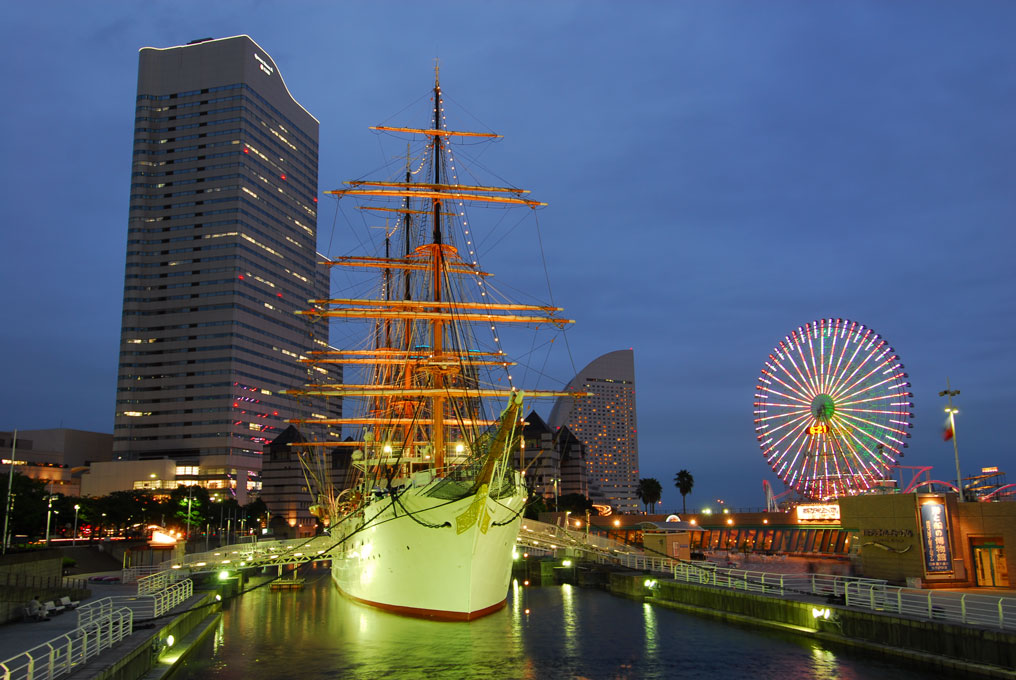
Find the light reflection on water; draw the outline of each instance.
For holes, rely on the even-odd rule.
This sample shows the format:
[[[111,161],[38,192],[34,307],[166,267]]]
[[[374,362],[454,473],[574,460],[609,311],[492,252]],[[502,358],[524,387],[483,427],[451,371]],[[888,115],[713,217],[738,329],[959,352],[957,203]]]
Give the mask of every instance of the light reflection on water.
[[[512,584],[506,609],[471,623],[440,623],[396,616],[349,601],[335,589],[325,568],[308,571],[304,590],[272,592],[265,586],[227,604],[219,628],[189,655],[172,679],[272,680],[286,678],[458,678],[688,678],[767,678],[787,680],[882,677],[891,674],[895,680],[918,680],[919,673],[770,633],[747,630],[586,589],[569,586],[535,588]]]

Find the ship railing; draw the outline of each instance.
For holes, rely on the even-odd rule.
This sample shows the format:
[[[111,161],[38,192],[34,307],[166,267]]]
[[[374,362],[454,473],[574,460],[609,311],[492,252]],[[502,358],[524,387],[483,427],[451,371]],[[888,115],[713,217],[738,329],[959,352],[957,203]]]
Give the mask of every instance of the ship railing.
[[[0,676],[5,680],[32,680],[44,678],[50,680],[65,675],[132,634],[134,615],[131,609],[124,607],[109,610],[102,616],[79,624],[77,628],[0,663]]]

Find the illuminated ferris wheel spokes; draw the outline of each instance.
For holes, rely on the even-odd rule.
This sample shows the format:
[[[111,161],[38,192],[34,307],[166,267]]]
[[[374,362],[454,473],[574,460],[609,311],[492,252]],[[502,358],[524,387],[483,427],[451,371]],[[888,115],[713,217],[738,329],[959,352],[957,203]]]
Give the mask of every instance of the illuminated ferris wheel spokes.
[[[756,388],[755,421],[757,438],[767,462],[786,484],[813,498],[827,498],[866,491],[885,478],[901,453],[909,434],[912,404],[902,364],[890,345],[875,332],[861,324],[842,319],[822,319],[797,328],[778,343],[763,366]]]

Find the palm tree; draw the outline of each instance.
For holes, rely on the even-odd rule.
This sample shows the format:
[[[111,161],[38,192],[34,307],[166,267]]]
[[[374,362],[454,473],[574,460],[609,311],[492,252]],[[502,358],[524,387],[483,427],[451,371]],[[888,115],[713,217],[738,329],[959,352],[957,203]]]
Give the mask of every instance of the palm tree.
[[[649,506],[654,505],[660,501],[662,493],[662,487],[658,480],[653,478],[640,479],[636,491],[636,496],[645,504],[647,515],[649,512]]]
[[[676,474],[674,479],[675,487],[678,489],[682,496],[682,514],[686,513],[686,509],[685,496],[692,491],[694,484],[694,478],[687,470],[683,469]]]

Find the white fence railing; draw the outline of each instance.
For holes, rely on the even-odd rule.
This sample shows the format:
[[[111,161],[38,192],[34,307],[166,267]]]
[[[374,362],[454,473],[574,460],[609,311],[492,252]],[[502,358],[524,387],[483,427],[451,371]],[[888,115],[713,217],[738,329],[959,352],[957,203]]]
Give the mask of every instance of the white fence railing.
[[[150,595],[153,600],[153,617],[159,617],[165,614],[188,599],[193,595],[193,581],[190,579],[184,579]]]
[[[146,565],[123,568],[121,572],[121,583],[128,584],[140,582],[144,577],[163,571],[163,566],[161,565]]]
[[[919,619],[952,622],[1011,631],[1016,630],[1016,598],[994,596],[977,593],[960,593],[923,589],[913,589],[887,585],[882,588],[870,588],[862,584],[852,584],[845,592],[845,602],[847,606],[899,614]]]
[[[926,589],[912,589],[889,585],[883,580],[824,574],[791,574],[726,568],[707,562],[684,562],[662,556],[652,556],[610,539],[585,535],[581,532],[549,524],[525,520],[517,542],[532,552],[556,554],[560,551],[580,551],[587,559],[665,575],[679,581],[775,596],[805,595],[826,598],[833,597],[847,607],[901,615],[919,619],[958,623],[1002,630],[1016,630],[1016,598]]]
[[[137,594],[141,595],[154,594],[167,588],[179,581],[181,577],[178,571],[165,570],[161,570],[137,579]]]
[[[78,626],[106,617],[114,610],[125,607],[130,609],[138,620],[160,617],[185,601],[193,595],[193,581],[189,579],[182,579],[158,591],[145,594],[104,597],[96,601],[86,603],[77,608]]]
[[[724,568],[708,563],[698,564],[634,554],[604,554],[596,556],[596,561],[621,565],[637,570],[663,574],[678,581],[774,596],[804,595],[825,598],[839,598],[843,606],[919,619],[955,623],[1002,630],[1016,630],[1016,598],[973,593],[960,593],[938,590],[907,588],[889,585],[883,580],[824,574],[787,574]]]
[[[3,680],[31,680],[42,679],[51,680],[67,673],[133,633],[133,612],[127,608],[111,610],[105,616],[93,619],[69,632],[0,663],[0,670]]]

